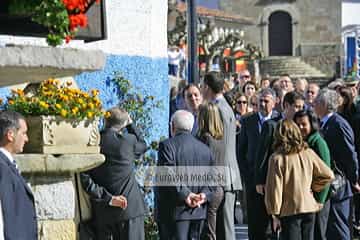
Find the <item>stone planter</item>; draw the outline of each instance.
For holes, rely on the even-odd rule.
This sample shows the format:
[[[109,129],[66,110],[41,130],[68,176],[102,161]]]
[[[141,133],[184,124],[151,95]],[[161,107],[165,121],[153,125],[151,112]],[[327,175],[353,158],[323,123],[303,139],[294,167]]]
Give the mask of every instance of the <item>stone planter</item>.
[[[98,120],[82,120],[84,121],[64,119],[60,117],[52,116],[36,116],[36,117],[27,117],[28,133],[29,141],[24,148],[24,153],[62,154],[76,154],[95,153],[99,153],[100,149],[99,147],[100,137],[98,126]]]

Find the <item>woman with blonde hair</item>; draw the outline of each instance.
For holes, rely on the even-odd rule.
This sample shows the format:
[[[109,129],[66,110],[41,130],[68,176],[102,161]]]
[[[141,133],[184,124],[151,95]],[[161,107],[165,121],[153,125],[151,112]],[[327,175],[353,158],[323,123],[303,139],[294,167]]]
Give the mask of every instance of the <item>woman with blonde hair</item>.
[[[291,240],[314,240],[314,229],[315,213],[322,208],[322,204],[318,203],[314,197],[313,192],[319,192],[325,187],[334,179],[334,175],[330,168],[324,163],[312,149],[308,148],[297,125],[291,120],[283,120],[277,126],[274,135],[275,141],[273,146],[275,150],[274,154],[270,157],[265,189],[265,203],[268,214],[272,216],[273,220],[273,231],[280,229],[282,239]]]
[[[225,150],[223,140],[223,134],[224,128],[221,117],[219,109],[214,103],[206,103],[199,106],[198,117],[198,138],[203,142],[208,145],[212,152],[214,157],[214,165],[217,167],[224,167],[224,160],[223,158]],[[212,200],[209,202],[208,209],[208,219],[207,223],[208,225],[206,235],[207,239],[216,240],[216,224],[217,212],[222,201],[224,196],[223,188],[221,186],[217,186],[213,194]]]

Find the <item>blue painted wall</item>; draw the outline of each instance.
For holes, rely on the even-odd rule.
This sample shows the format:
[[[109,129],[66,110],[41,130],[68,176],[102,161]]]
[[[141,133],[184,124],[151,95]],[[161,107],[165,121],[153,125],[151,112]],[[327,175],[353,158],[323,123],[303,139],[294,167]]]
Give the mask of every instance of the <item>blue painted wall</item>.
[[[167,71],[168,71],[167,58],[152,58],[140,56],[130,56],[108,55],[105,67],[102,71],[100,71],[89,73],[85,73],[75,76],[75,79],[80,89],[87,91],[95,88],[100,90],[100,97],[105,109],[115,106],[118,102],[115,92],[115,86],[110,80],[112,77],[114,72],[118,72],[122,73],[122,76],[131,81],[134,87],[139,90],[142,94],[152,95],[156,98],[154,99],[162,102],[162,109],[156,109],[152,112],[153,126],[149,126],[151,129],[151,135],[148,141],[159,140],[160,136],[168,136],[169,96],[169,87]],[[6,99],[10,92],[8,88],[0,88],[0,98]]]
[[[157,140],[162,136],[167,136],[168,132],[169,90],[169,86],[167,72],[167,58],[151,58],[140,56],[129,56],[109,55],[107,58],[106,65],[102,71],[81,74],[75,77],[75,80],[81,89],[87,91],[95,88],[100,90],[100,97],[105,109],[115,106],[118,102],[115,92],[115,86],[111,80],[114,72],[120,72],[124,78],[130,80],[133,86],[143,94],[155,96],[155,100],[162,101],[162,109],[156,109],[152,112],[153,126],[150,126],[151,130],[151,136],[149,140]]]

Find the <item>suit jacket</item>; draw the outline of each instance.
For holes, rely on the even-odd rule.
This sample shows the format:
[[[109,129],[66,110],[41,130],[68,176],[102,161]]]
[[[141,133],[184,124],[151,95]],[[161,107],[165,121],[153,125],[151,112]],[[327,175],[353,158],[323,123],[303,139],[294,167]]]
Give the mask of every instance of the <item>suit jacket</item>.
[[[219,97],[221,98],[216,99],[216,103],[220,111],[224,127],[224,136],[223,136],[225,147],[224,163],[226,168],[227,166],[229,170],[227,176],[227,180],[229,183],[229,185],[225,186],[224,191],[230,191],[241,190],[242,188],[240,173],[237,161],[236,154],[236,120],[233,111],[227,102],[224,97]]]
[[[334,113],[328,120],[324,126],[322,127],[321,131],[328,146],[330,151],[331,162],[336,164],[337,168],[344,174],[348,180],[346,188],[335,197],[335,200],[341,200],[352,196],[352,192],[350,182],[354,184],[358,181],[358,169],[357,154],[355,150],[354,141],[354,134],[351,127],[347,121],[337,113]],[[334,167],[333,163],[331,167]]]
[[[179,186],[157,187],[156,189],[155,202],[155,215],[158,222],[170,222],[178,220],[188,220],[205,219],[207,216],[207,204],[204,204],[197,208],[190,208],[184,202],[187,196],[191,193],[205,193],[208,201],[210,201],[212,188],[208,186],[197,186],[177,185]],[[157,165],[160,166],[178,167],[179,166],[184,167],[188,166],[190,170],[194,166],[213,166],[213,156],[208,146],[203,143],[192,136],[190,132],[184,132],[186,131],[178,133],[173,137],[164,141],[159,144],[158,161]]]
[[[14,165],[1,151],[0,154],[0,196],[4,226],[4,240],[18,240],[22,239],[31,240],[37,240],[37,224],[35,207],[34,202],[34,198],[32,192],[21,175]]]
[[[268,168],[268,162],[270,157],[274,151],[272,147],[274,139],[274,132],[277,124],[282,118],[281,114],[278,116],[269,120],[264,123],[261,132],[260,141],[258,145],[256,153],[255,174],[255,184],[258,185],[264,185],[266,181],[266,177]]]
[[[120,221],[128,220],[145,214],[145,206],[144,199],[137,182],[135,178],[134,167],[134,160],[139,158],[146,150],[146,145],[143,139],[133,125],[127,127],[127,131],[125,130],[119,133],[110,128],[106,129],[101,132],[101,142],[100,140],[101,153],[105,155],[105,162],[98,167],[81,174],[81,180],[83,188],[90,196],[95,222],[100,225],[116,223]],[[122,195],[126,197],[128,205],[126,209],[122,209],[118,207],[114,207],[109,205],[111,198],[117,195]]]
[[[254,113],[242,119],[240,132],[237,143],[237,151],[238,161],[241,173],[244,181],[247,186],[255,187],[255,167],[257,150],[260,140],[260,119],[258,113]],[[278,113],[275,111],[273,111],[271,117],[274,118],[278,116]]]

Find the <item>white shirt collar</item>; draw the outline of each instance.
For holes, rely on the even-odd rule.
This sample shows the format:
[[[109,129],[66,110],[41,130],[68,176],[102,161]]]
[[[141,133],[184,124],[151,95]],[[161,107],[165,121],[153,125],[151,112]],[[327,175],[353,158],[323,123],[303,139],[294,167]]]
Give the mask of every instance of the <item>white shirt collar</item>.
[[[9,159],[11,163],[14,163],[14,159],[12,155],[9,151],[2,147],[0,147],[0,152],[1,152]]]
[[[267,116],[263,116],[259,111],[258,113],[259,119],[263,122],[268,120],[271,119],[272,113],[271,111]]]
[[[322,124],[320,125],[324,126],[325,126],[325,125],[329,119],[329,118],[335,113],[331,112],[329,113],[322,118],[321,121]]]

